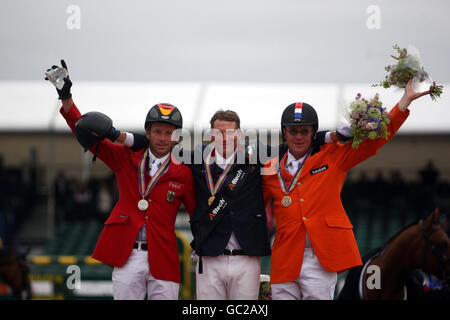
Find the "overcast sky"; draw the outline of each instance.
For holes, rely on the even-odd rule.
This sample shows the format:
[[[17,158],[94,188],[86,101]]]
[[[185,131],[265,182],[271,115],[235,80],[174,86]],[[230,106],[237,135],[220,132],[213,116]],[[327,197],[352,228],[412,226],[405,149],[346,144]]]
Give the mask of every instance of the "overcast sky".
[[[230,0],[224,1],[202,0],[159,1],[85,0],[0,0],[0,80],[42,80],[44,70],[64,56],[74,81],[193,81],[345,83],[374,83],[385,77],[383,67],[394,61],[388,57],[393,53],[392,44],[407,46],[411,44],[419,49],[426,68],[437,82],[450,82],[450,50],[448,13],[450,9],[450,1],[417,1],[356,1]]]

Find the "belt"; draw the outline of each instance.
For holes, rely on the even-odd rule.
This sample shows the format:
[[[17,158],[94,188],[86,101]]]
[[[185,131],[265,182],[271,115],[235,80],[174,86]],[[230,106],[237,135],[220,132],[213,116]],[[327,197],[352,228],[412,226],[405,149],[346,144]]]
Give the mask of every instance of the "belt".
[[[133,246],[134,249],[138,249],[146,251],[148,250],[148,246],[147,243],[139,242],[135,242]]]
[[[239,249],[224,249],[223,255],[229,255],[233,256],[236,255],[245,255],[244,251]]]

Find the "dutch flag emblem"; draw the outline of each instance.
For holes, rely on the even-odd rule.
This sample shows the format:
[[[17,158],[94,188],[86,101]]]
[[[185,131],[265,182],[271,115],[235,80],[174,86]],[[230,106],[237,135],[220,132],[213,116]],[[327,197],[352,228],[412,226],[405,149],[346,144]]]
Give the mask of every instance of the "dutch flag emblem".
[[[302,103],[300,102],[295,104],[294,119],[302,119]]]

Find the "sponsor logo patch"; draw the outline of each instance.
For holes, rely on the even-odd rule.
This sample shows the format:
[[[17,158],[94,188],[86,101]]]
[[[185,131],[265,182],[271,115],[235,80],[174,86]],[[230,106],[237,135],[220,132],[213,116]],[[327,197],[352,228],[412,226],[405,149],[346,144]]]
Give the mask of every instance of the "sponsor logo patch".
[[[310,173],[312,175],[314,175],[322,172],[328,169],[328,165],[324,165],[324,166],[319,167],[311,170]]]

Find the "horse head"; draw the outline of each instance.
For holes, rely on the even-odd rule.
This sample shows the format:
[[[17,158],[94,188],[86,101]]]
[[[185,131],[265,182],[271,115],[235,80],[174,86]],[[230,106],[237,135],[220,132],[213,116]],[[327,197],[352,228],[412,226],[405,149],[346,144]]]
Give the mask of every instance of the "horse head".
[[[440,227],[439,220],[439,210],[435,209],[426,219],[419,221],[418,226],[421,241],[418,244],[416,254],[416,260],[419,264],[420,268],[427,273],[432,274],[446,282],[450,282],[450,252],[449,239],[445,231]]]
[[[1,249],[0,256],[0,274],[5,282],[11,289],[13,293],[14,298],[20,300],[22,299],[25,300],[31,299],[32,295],[31,291],[31,287],[29,275],[30,268],[26,260],[25,255],[21,255],[17,254],[15,250],[9,249]]]

